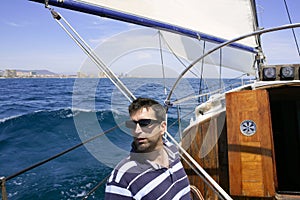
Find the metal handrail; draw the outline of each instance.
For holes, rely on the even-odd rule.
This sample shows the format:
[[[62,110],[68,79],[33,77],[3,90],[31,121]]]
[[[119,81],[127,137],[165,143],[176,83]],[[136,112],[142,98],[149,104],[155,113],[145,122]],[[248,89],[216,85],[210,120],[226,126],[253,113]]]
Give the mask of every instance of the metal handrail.
[[[293,23],[295,24],[282,25],[282,26],[265,29],[256,31],[236,38],[222,43],[214,48],[213,48],[201,56],[191,63],[188,67],[184,69],[180,75],[178,77],[169,93],[169,94],[165,101],[166,103],[171,104],[170,100],[173,93],[179,82],[188,71],[198,63],[198,62],[219,49],[220,49],[233,43],[246,38],[257,35],[260,35],[264,33],[272,32],[281,30],[294,28],[299,27],[300,27],[300,23]]]

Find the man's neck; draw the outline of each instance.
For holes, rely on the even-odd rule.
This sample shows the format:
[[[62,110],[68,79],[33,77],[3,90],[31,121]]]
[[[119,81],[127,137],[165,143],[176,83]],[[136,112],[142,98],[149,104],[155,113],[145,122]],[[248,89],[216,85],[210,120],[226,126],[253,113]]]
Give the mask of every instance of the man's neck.
[[[160,151],[159,155],[157,156],[154,162],[155,162],[160,165],[167,168],[169,167],[169,160],[168,155],[165,149],[163,147]]]

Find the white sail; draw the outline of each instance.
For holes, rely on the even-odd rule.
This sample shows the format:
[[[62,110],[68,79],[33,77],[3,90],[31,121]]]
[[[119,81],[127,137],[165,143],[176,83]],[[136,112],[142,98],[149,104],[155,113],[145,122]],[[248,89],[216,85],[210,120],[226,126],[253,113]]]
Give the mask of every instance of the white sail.
[[[123,13],[130,14],[134,16],[145,18],[192,30],[228,40],[232,39],[244,34],[252,32],[256,26],[255,24],[255,16],[253,12],[252,0],[152,0],[145,1],[147,0],[121,0],[77,0],[80,2],[97,5]],[[242,41],[242,44],[253,47],[258,46],[254,38]]]
[[[191,42],[187,43],[186,36],[211,42],[210,48],[206,47],[206,51],[217,45],[213,43],[221,43],[251,33],[257,29],[257,23],[254,0],[162,0],[153,0],[149,1],[143,0],[71,0],[48,0],[49,4],[101,16],[151,27],[165,30],[175,33],[179,33],[183,36],[177,40],[171,39],[173,42],[178,40],[185,51],[183,56],[182,52],[176,52],[180,55],[187,58],[192,61],[198,58],[203,51],[202,48],[196,49],[186,44],[192,44]],[[216,66],[221,65],[225,67],[245,73],[255,75],[255,71],[253,67],[254,59],[254,53],[259,45],[257,37],[253,36],[239,41],[231,45],[238,48],[223,48],[221,52],[216,52],[212,54],[210,60],[205,59],[205,62]],[[44,0],[31,0],[44,3]],[[217,61],[220,56],[222,55],[222,61]],[[149,44],[153,45],[151,39]]]
[[[255,31],[257,26],[254,0],[150,0],[121,0],[48,0],[49,4],[98,15],[151,27],[154,27],[195,37],[198,37],[208,41],[214,41],[220,43],[237,37]],[[252,48],[259,46],[255,37],[242,40],[238,43],[244,46]],[[44,0],[31,0],[44,3]]]
[[[139,28],[120,33],[106,40],[97,47],[95,51],[101,58],[103,62],[107,64],[111,70],[119,74],[122,73],[129,73],[133,68],[148,64],[160,66],[162,61],[160,55],[162,49],[163,53],[164,66],[176,71],[177,73],[170,77],[176,78],[184,68],[182,61],[187,66],[202,55],[203,51],[207,51],[207,49],[211,49],[217,45],[215,44],[206,42],[206,48],[204,49],[203,43],[195,39],[185,36],[164,31],[158,31],[154,29],[146,28]],[[218,78],[218,70],[220,64],[224,67],[237,71],[255,76],[255,71],[253,67],[252,68],[255,55],[252,53],[238,49],[226,47],[219,51],[215,52],[204,59],[204,63],[209,64],[204,68],[203,75],[210,78],[213,73],[215,78]],[[84,69],[86,74],[97,74],[98,70],[93,65],[91,61],[86,61],[91,63],[84,65],[89,67]],[[197,74],[201,73],[197,70],[201,68],[202,62],[198,62],[198,64],[191,70]],[[147,72],[143,71],[140,75],[143,76],[147,76]],[[220,52],[222,55],[222,61],[220,62]],[[176,55],[181,61],[180,63],[175,56]],[[191,73],[188,77],[195,77]],[[169,77],[168,71],[165,76]],[[153,75],[153,70],[149,73]],[[128,60],[124,58],[128,56]],[[158,77],[162,77],[161,73]],[[160,32],[161,37],[158,36]]]

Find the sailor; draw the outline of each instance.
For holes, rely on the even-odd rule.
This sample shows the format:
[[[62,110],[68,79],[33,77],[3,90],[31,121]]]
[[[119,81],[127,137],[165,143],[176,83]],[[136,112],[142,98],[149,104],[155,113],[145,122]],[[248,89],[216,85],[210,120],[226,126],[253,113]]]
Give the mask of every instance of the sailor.
[[[105,197],[106,200],[129,199],[133,199],[154,200],[159,199],[166,200],[175,199],[190,200],[190,187],[188,179],[181,162],[177,148],[163,137],[166,130],[166,112],[163,106],[156,101],[148,98],[138,98],[132,102],[128,109],[131,120],[126,122],[126,126],[130,129],[133,137],[132,148],[130,155],[119,163],[112,172],[106,184]]]

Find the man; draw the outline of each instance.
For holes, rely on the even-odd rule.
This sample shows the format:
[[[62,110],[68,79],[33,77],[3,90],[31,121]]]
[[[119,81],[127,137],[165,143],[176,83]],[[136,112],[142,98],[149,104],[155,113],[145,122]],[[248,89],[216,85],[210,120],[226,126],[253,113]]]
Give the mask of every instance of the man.
[[[126,122],[126,126],[130,129],[133,136],[132,149],[129,156],[120,162],[113,171],[107,182],[105,193],[105,200],[130,199],[157,200],[157,199],[168,200],[175,199],[190,200],[190,188],[188,179],[183,167],[176,147],[172,144],[164,139],[163,136],[166,129],[166,112],[162,105],[152,99],[144,98],[137,98],[129,107],[129,113],[131,120]]]

